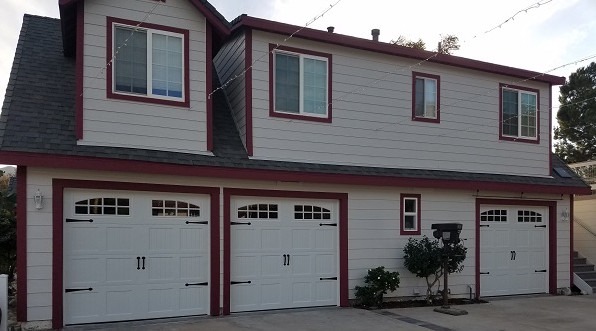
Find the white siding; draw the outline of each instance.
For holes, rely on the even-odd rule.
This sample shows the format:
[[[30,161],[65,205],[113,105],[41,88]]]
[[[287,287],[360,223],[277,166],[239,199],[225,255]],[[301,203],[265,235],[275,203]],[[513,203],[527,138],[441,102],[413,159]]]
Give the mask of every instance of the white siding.
[[[415,290],[424,295],[426,287],[425,280],[417,278],[403,267],[403,249],[409,236],[400,236],[399,225],[399,204],[400,193],[412,193],[421,194],[422,235],[432,236],[431,224],[438,222],[461,222],[463,226],[462,237],[469,252],[462,273],[450,275],[450,287],[454,295],[467,297],[469,293],[468,285],[475,289],[475,191],[465,191],[401,188],[314,184],[266,181],[234,180],[158,175],[148,176],[137,173],[126,173],[28,168],[27,192],[41,191],[44,197],[44,208],[36,211],[32,198],[32,194],[28,194],[27,217],[27,244],[30,249],[27,254],[29,316],[31,320],[51,320],[52,214],[52,178],[132,182],[164,184],[240,188],[347,193],[349,197],[348,244],[348,271],[350,298],[353,298],[353,287],[361,284],[368,269],[382,265],[392,271],[399,271],[401,280],[400,288],[387,297],[412,296]],[[558,287],[569,287],[569,223],[561,221],[557,215],[558,242],[557,267]],[[561,196],[524,194],[526,198],[550,199],[555,200]],[[569,207],[568,199],[558,201],[557,212]],[[512,193],[499,193],[504,198],[512,198]],[[496,196],[499,192],[482,192],[488,196]],[[223,224],[223,213],[220,209],[220,225]],[[223,208],[222,200],[219,208]]]
[[[246,146],[246,116],[245,69],[245,37],[244,33],[240,33],[222,47],[214,59],[214,63],[219,78],[222,85],[225,85],[225,94],[232,111],[233,118],[245,148]],[[225,111],[225,109],[216,109],[213,111]]]
[[[432,169],[489,173],[542,176],[549,175],[549,85],[544,83],[523,82],[519,79],[426,62],[417,66],[418,61],[294,38],[284,45],[332,54],[332,123],[320,123],[300,120],[269,117],[269,43],[280,42],[280,36],[263,32],[253,31],[253,59],[262,59],[253,65],[253,126],[254,158],[258,159],[403,168]],[[499,140],[499,82],[540,89],[540,145]],[[412,70],[440,76],[440,123],[428,123],[411,120]]]
[[[109,0],[94,0],[85,2],[84,71],[84,88],[83,92],[84,116],[84,138],[77,143],[84,145],[94,145],[136,148],[195,153],[207,153],[206,95],[206,19],[188,0],[173,0],[158,4],[154,1],[132,0],[123,1]],[[169,106],[140,102],[111,99],[107,99],[106,85],[106,54],[106,16],[142,22],[146,18],[145,22],[189,30],[189,58],[190,108]]]
[[[584,226],[591,230],[591,232],[596,233],[596,197],[592,196],[587,197],[576,197],[574,204],[574,218],[576,221],[574,224],[574,250],[578,251],[582,256],[587,258],[590,263],[596,264],[596,236],[589,232]]]

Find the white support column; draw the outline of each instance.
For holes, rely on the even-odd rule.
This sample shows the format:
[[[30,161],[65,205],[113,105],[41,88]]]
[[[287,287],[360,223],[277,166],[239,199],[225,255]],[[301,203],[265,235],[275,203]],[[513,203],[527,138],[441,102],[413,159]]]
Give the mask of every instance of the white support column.
[[[1,315],[0,324],[0,331],[7,331],[8,327],[7,325],[8,321],[8,276],[3,273],[0,277],[0,311]]]

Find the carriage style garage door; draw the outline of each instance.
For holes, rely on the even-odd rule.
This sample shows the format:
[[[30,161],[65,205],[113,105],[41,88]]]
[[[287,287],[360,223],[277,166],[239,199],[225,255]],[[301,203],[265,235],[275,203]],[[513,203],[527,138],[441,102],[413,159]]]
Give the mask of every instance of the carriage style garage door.
[[[231,198],[231,270],[230,308],[232,312],[334,305],[338,305],[338,214],[336,201],[283,199],[275,198]]]
[[[548,248],[547,244],[549,216],[547,207],[509,206],[503,206],[483,205],[480,210],[480,296],[494,296],[520,294],[543,293],[548,292]]]
[[[208,313],[209,293],[208,289],[209,273],[209,196],[184,194],[65,189],[64,204],[64,323],[69,324],[141,319],[204,314]]]

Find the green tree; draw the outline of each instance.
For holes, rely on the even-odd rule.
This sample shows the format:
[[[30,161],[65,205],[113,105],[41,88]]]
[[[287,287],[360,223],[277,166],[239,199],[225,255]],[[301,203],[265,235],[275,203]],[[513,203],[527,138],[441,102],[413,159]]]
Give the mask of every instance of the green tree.
[[[395,291],[399,286],[400,281],[398,272],[390,272],[385,270],[384,265],[373,269],[369,269],[367,274],[364,279],[365,286],[355,286],[355,297],[359,300],[362,305],[370,307],[374,306],[381,307],[383,303],[383,296],[389,292],[387,291]]]
[[[593,62],[587,66],[577,69],[560,89],[559,101],[561,105],[557,114],[558,126],[555,130],[555,137],[558,141],[555,144],[555,153],[567,163],[572,163],[596,159],[596,63]]]
[[[456,36],[448,34],[448,35],[442,37],[440,42],[438,43],[437,52],[443,54],[452,54],[452,51],[459,50],[460,47],[459,42],[459,38]],[[401,35],[395,40],[391,40],[391,43],[395,45],[403,46],[422,50],[426,50],[426,45],[424,41],[420,37],[417,41],[409,40],[405,36]]]
[[[5,273],[9,275],[9,280],[13,280],[16,267],[16,217],[15,213],[16,201],[16,194],[11,194],[8,190],[8,184],[10,177],[6,175],[2,175],[0,178],[0,273]]]
[[[427,284],[426,299],[429,304],[434,294],[433,288],[439,281],[443,274],[443,249],[440,245],[438,240],[431,240],[426,236],[419,240],[410,237],[404,249],[404,265],[407,269],[418,277],[425,278]],[[461,242],[449,246],[450,256],[448,267],[448,273],[461,272],[463,269],[463,262],[466,256],[467,250]]]

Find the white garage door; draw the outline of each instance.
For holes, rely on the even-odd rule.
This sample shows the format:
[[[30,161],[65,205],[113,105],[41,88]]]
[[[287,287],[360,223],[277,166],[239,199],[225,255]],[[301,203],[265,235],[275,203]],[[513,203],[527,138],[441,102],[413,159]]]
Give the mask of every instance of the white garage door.
[[[209,197],[200,195],[92,190],[72,190],[64,192],[64,322],[70,324],[206,314],[208,310],[209,252]]]
[[[333,305],[338,305],[338,215],[336,201],[277,199],[244,199],[238,198],[231,201],[231,285],[230,296],[231,312]]]
[[[481,207],[480,220],[480,296],[494,296],[520,294],[543,293],[548,292],[548,271],[547,267],[548,259],[548,249],[547,245],[548,231],[548,209],[544,207],[506,206],[490,206],[486,205]]]

